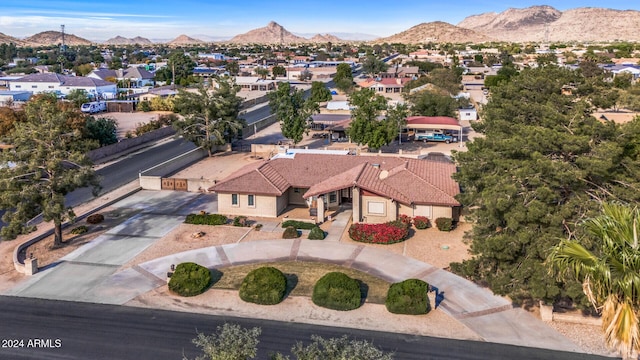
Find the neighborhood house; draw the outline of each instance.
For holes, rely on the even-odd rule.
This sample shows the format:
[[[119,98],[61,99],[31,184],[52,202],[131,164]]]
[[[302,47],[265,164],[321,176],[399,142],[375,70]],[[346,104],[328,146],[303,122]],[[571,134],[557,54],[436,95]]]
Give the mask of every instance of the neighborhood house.
[[[392,157],[343,155],[296,152],[289,152],[265,161],[248,165],[210,188],[218,194],[218,212],[225,214],[270,217],[277,217],[289,206],[304,206],[309,208],[310,215],[318,216],[316,222],[324,222],[325,211],[347,207],[353,209],[353,222],[380,223],[395,220],[403,214],[413,217],[419,215],[431,218],[446,217],[458,220],[461,204],[454,198],[459,192],[459,186],[451,177],[456,172],[455,164],[445,161]]]

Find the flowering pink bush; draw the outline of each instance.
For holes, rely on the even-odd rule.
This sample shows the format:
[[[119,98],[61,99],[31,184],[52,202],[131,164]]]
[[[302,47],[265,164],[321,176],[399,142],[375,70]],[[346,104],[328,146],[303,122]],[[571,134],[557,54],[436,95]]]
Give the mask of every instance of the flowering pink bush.
[[[416,216],[414,219],[414,224],[417,230],[418,229],[427,229],[429,226],[430,228],[430,222],[428,218],[424,216]]]
[[[397,222],[389,222],[391,223],[375,224],[365,224],[359,223],[351,225],[349,232],[349,236],[355,241],[367,243],[382,244],[391,244],[403,241],[407,239],[409,233],[408,226],[397,226]]]

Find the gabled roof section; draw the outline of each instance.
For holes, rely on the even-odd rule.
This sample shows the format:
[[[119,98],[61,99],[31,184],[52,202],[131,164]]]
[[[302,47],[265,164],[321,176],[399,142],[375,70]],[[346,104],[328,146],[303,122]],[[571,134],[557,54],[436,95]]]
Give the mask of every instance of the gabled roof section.
[[[13,82],[32,82],[53,83],[58,83],[60,84],[64,82],[67,77],[61,74],[53,73],[45,73],[41,74],[40,73],[34,74],[27,75],[15,80],[10,80]]]
[[[239,193],[245,193],[265,195],[273,195],[278,196],[283,194],[290,186],[286,180],[266,161],[248,165],[211,187],[209,191],[228,193],[232,192]]]
[[[307,192],[303,196],[303,198],[324,194],[329,192],[351,187],[357,184],[359,178],[367,165],[367,163],[362,163],[349,170],[327,178],[324,180],[310,187]]]
[[[461,204],[454,198],[460,192],[459,186],[451,176],[457,171],[453,163],[431,160],[393,157],[311,154],[299,153],[292,157],[283,157],[249,165],[210,188],[209,190],[225,193],[250,193],[280,196],[290,187],[310,188],[302,197],[307,198],[350,187],[356,186],[368,191],[387,197],[408,205],[415,204],[427,204],[447,206],[457,206]]]

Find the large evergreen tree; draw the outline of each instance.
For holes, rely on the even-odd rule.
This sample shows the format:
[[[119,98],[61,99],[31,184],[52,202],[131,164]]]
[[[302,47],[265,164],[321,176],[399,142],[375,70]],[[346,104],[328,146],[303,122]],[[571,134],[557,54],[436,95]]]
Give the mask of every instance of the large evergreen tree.
[[[308,131],[310,124],[312,120],[311,116],[319,111],[318,103],[311,98],[305,98],[304,90],[296,89],[287,82],[280,82],[277,89],[269,93],[269,104],[273,113],[280,123],[283,136],[291,140],[296,144],[302,140],[304,133]]]
[[[6,140],[13,148],[0,152],[0,183],[0,207],[7,210],[2,220],[8,225],[2,228],[1,235],[8,240],[27,230],[26,222],[41,212],[45,221],[53,221],[55,238],[54,243],[57,247],[62,244],[62,224],[65,220],[74,218],[73,209],[65,204],[65,195],[78,188],[92,186],[95,194],[99,188],[99,184],[86,153],[94,145],[87,140],[83,140],[81,131],[75,127],[75,121],[80,115],[64,109],[54,95],[43,95],[30,100],[25,108],[26,120],[15,122],[14,127],[7,136]]]
[[[525,70],[492,89],[492,99],[484,108],[483,121],[473,125],[474,129],[484,135],[468,143],[468,151],[455,153],[454,158],[461,170],[454,176],[464,191],[458,198],[470,212],[469,217],[474,223],[470,234],[472,259],[451,266],[454,271],[486,284],[496,293],[509,296],[516,302],[529,299],[555,300],[566,297],[585,302],[580,284],[576,282],[562,283],[548,276],[543,263],[550,249],[562,239],[574,237],[579,230],[575,224],[594,212],[602,199],[616,199],[626,201],[637,201],[640,194],[637,190],[639,177],[637,153],[638,124],[630,124],[620,128],[611,123],[603,124],[590,115],[591,105],[576,96],[562,95],[562,86],[570,83],[579,84],[585,80],[579,73],[553,66]]]
[[[212,145],[219,145],[229,142],[240,132],[245,123],[243,119],[238,119],[242,98],[237,96],[238,86],[227,78],[219,78],[216,83],[216,88],[211,90],[202,86],[198,86],[197,93],[179,89],[179,94],[176,98],[174,104],[176,111],[185,117],[181,121],[174,122],[174,126],[183,137],[208,151],[209,156],[212,156]]]

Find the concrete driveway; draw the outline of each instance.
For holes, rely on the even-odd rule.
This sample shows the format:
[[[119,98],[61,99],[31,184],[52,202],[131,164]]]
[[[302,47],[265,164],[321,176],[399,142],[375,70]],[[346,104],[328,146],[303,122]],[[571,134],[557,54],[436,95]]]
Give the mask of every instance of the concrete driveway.
[[[113,205],[117,209],[137,209],[142,211],[90,242],[65,256],[57,263],[43,270],[25,282],[10,290],[7,294],[20,296],[64,300],[104,303],[120,303],[134,294],[151,290],[159,285],[157,278],[145,277],[144,272],[137,277],[136,287],[132,287],[130,278],[125,286],[117,286],[121,276],[115,274],[118,269],[184,221],[185,215],[203,210],[209,212],[217,212],[217,201],[215,195],[170,191],[141,191]]]

